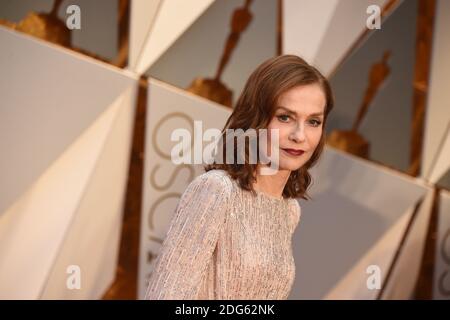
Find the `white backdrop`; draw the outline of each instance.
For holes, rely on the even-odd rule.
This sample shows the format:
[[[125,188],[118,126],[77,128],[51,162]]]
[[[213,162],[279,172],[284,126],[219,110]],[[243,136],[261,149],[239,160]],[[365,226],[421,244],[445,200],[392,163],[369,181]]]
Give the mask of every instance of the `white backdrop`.
[[[375,299],[381,290],[368,290],[366,283],[368,276],[366,270],[369,265],[377,265],[380,269],[382,287],[393,258],[398,248],[412,214],[414,205],[431,191],[423,181],[396,172],[327,146],[324,153],[317,166],[313,170],[313,182],[310,193],[313,199],[309,201],[301,200],[302,212],[302,221],[293,238],[293,248],[297,268],[296,277],[289,299]],[[410,267],[419,264],[420,244],[416,242],[414,260]],[[425,221],[417,232],[423,242],[428,221]],[[428,217],[430,205],[424,208],[424,216]],[[401,281],[401,287],[406,289],[407,283]]]
[[[2,47],[0,54],[0,69],[3,75],[0,81],[0,88],[2,99],[0,123],[0,147],[3,151],[0,163],[0,172],[3,177],[0,187],[0,299],[55,299],[99,299],[113,282],[116,270],[125,186],[127,178],[137,83],[137,78],[132,74],[52,44],[0,27],[0,40]],[[81,289],[70,290],[67,285],[67,268],[74,265],[80,268]]]

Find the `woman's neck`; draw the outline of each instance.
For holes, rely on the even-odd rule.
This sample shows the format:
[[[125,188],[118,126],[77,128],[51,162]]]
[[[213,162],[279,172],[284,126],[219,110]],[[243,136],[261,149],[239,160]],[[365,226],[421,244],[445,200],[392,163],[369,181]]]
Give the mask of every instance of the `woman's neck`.
[[[275,174],[271,175],[262,175],[259,173],[259,169],[257,169],[256,180],[253,185],[253,188],[256,190],[277,198],[282,198],[283,191],[286,184],[289,178],[291,171],[289,170],[278,170]]]

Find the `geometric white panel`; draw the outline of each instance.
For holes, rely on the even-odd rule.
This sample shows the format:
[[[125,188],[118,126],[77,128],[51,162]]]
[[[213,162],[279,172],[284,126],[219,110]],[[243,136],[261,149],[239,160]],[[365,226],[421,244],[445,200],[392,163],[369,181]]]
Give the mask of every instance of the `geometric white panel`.
[[[228,108],[154,79],[149,79],[147,111],[145,151],[140,241],[138,288],[138,298],[143,300],[147,288],[148,278],[152,270],[154,262],[165,236],[178,201],[188,184],[198,175],[204,172],[202,164],[176,164],[171,161],[171,149],[181,141],[171,141],[171,134],[174,129],[185,129],[190,132],[193,144],[189,150],[194,154],[196,146],[205,147],[214,141],[202,136],[205,130],[215,128],[220,132],[232,111]],[[194,121],[201,121],[201,127],[195,127]]]
[[[408,300],[413,298],[416,283],[418,279],[424,251],[433,202],[433,188],[428,185],[426,194],[418,207],[412,220],[403,243],[399,249],[400,251],[392,267],[391,273],[386,283],[384,283],[385,288],[380,298],[386,300]]]
[[[299,200],[302,207],[302,220],[293,238],[293,250],[296,263],[296,277],[289,299],[348,299],[352,298],[375,299],[377,293],[367,288],[366,283],[368,275],[365,270],[372,264],[379,266],[381,273],[381,284],[385,278],[411,216],[413,206],[425,196],[429,189],[424,182],[333,148],[326,145],[323,156],[311,171],[313,182],[309,193],[313,199],[309,201]]]
[[[435,19],[433,33],[433,38],[429,82],[429,88],[427,96],[427,108],[425,114],[423,145],[421,172],[421,176],[431,179],[431,171],[436,170],[440,171],[442,169],[433,168],[435,159],[440,151],[442,141],[444,141],[449,129],[450,121],[450,90],[448,90],[450,81],[450,38],[447,31],[450,30],[450,1],[442,0],[437,0],[436,3]],[[438,176],[433,176],[433,181]]]
[[[129,53],[129,64],[127,68],[133,70],[136,66],[143,48],[146,38],[151,30],[153,24],[159,7],[163,0],[154,0],[150,1],[146,0],[131,0],[130,6],[131,6],[130,12]]]
[[[194,1],[174,0],[162,0],[152,26],[146,38],[144,47],[135,67],[130,68],[139,74],[143,74],[176,40],[211,4],[215,0],[198,0]]]
[[[83,196],[78,205],[57,256],[49,273],[46,285],[40,298],[45,299],[100,299],[113,282],[116,274],[122,220],[123,206],[128,171],[135,106],[135,88],[130,89],[120,96],[121,102],[116,108],[116,114],[94,169],[84,190]],[[66,270],[69,265],[76,265],[80,267],[81,273],[81,290],[68,290],[66,284],[68,276]]]
[[[2,46],[0,53],[0,94],[2,101],[0,108],[0,149],[2,153],[0,160],[0,173],[2,180],[0,187],[0,214],[28,189],[31,185],[43,172],[122,92],[136,81],[135,75],[88,57],[10,29],[0,27],[0,42]]]
[[[310,63],[315,65],[319,70],[327,76],[331,73],[365,29],[367,28],[366,21],[369,16],[366,12],[368,5],[378,5],[381,9],[388,0],[284,0],[282,9],[283,19],[282,50],[283,54],[295,54],[300,56]]]
[[[400,217],[364,255],[327,295],[326,299],[399,299],[411,299],[414,291],[422,260],[422,256],[424,248],[433,201],[433,189],[425,184],[426,192],[415,212],[416,205],[415,203]],[[381,290],[368,290],[367,281],[371,274],[367,272],[367,267],[373,265],[378,266],[381,271]]]
[[[109,133],[124,99],[123,94],[84,132],[70,146],[34,183],[32,187],[17,200],[0,218],[0,299],[36,299],[40,297],[46,284],[50,273],[60,252],[64,247],[64,242],[71,225],[76,218],[80,203],[86,195],[86,189],[89,185],[90,177],[95,173],[98,160]],[[87,236],[81,232],[77,236],[82,238]],[[96,232],[102,233],[102,228],[97,228]],[[111,163],[116,160],[110,159]]]
[[[381,270],[385,271],[389,269],[394,257],[392,253],[395,253],[403,236],[405,231],[414,211],[414,205],[400,216],[396,222],[384,233],[378,241],[374,242],[370,248],[326,295],[324,299],[329,299],[333,300],[338,299],[352,300],[357,299],[371,300],[376,299],[381,290],[368,290],[366,283],[368,275],[366,271],[368,266],[373,265],[377,265]],[[386,272],[381,272],[381,283],[384,283],[386,278]]]
[[[283,13],[283,32],[282,37],[283,53],[296,53],[309,62],[314,62],[321,43],[321,40],[326,33],[337,6],[340,0],[297,1],[289,0],[285,0],[282,7]],[[310,23],[315,20],[317,23]]]
[[[438,149],[435,154],[435,159],[431,164],[429,174],[426,178],[432,183],[437,183],[448,170],[450,170],[450,122],[449,120],[447,127],[446,133],[442,136],[442,140],[439,145]]]

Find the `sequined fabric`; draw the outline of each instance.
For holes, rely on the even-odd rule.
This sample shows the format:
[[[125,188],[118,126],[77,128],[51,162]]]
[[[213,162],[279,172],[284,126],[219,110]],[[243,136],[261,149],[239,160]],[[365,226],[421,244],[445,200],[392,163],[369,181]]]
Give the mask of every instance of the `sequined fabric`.
[[[301,209],[297,199],[279,199],[260,192],[255,197],[251,192],[244,190],[224,170],[210,170],[195,178],[188,186],[179,201],[173,218],[150,277],[145,299],[171,299],[175,300],[194,299],[206,300],[213,299],[233,300],[242,299],[287,299],[292,287],[295,275],[295,266],[292,250],[292,235],[300,220]]]

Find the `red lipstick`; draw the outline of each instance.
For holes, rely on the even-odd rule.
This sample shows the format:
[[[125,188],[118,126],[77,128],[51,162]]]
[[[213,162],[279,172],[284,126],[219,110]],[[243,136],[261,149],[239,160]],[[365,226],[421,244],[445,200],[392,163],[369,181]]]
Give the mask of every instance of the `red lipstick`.
[[[303,150],[299,149],[281,149],[284,151],[289,154],[293,156],[299,156],[303,154],[304,152]]]

